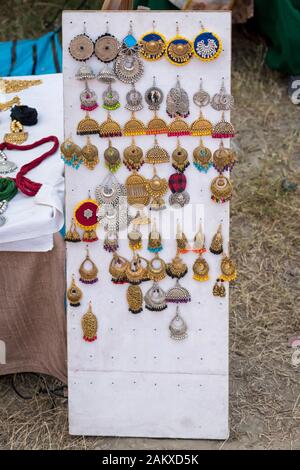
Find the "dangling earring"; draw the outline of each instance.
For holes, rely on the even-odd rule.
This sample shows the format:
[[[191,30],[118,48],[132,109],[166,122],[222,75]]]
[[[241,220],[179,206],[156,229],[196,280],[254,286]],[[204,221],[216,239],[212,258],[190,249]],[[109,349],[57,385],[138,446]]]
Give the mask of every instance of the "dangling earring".
[[[100,128],[98,122],[94,119],[93,119],[89,116],[88,112],[86,112],[86,116],[78,123],[77,128],[77,135],[88,135],[99,134]]]
[[[110,83],[112,83],[116,81],[116,76],[114,71],[107,63],[100,71],[97,76],[96,78],[101,82],[109,84]]]
[[[194,121],[191,125],[191,135],[194,136],[211,136],[212,134],[213,126],[211,122],[207,119],[204,116],[201,109],[200,108],[200,113],[199,118]]]
[[[200,145],[194,149],[193,154],[193,163],[194,165],[200,172],[207,173],[209,170],[213,165],[212,160],[212,154],[209,148],[205,147],[202,138],[200,138]]]
[[[157,174],[155,166],[153,168],[153,176],[151,179],[147,180],[145,184],[146,190],[152,199],[151,200],[150,209],[155,210],[162,210],[166,208],[165,202],[163,197],[167,191],[168,187],[168,181],[164,178],[160,178]]]
[[[88,342],[92,342],[96,340],[97,338],[97,331],[98,327],[97,318],[92,311],[92,306],[91,302],[89,302],[89,306],[87,311],[83,316],[81,320],[81,324],[83,333],[83,339]]]
[[[186,236],[182,231],[178,219],[177,221],[177,225],[176,240],[178,252],[182,254],[186,253],[191,250],[190,249],[187,237]]]
[[[163,93],[161,89],[156,86],[156,79],[154,75],[153,80],[153,86],[148,89],[145,94],[145,99],[148,105],[149,109],[154,111],[154,115],[152,119],[148,123],[146,130],[146,134],[148,135],[167,134],[168,130],[168,126],[166,122],[161,118],[157,116],[157,111],[158,111],[163,100]]]
[[[90,80],[96,78],[96,77],[92,69],[89,65],[85,64],[80,66],[75,76],[76,79],[82,81]]]
[[[212,108],[218,111],[227,111],[231,110],[234,106],[234,99],[232,95],[226,93],[225,82],[224,78],[223,76],[221,87],[219,93],[215,94],[211,100],[211,104]]]
[[[149,261],[148,266],[148,278],[154,282],[158,282],[162,280],[166,277],[166,265],[164,261],[159,257],[158,253],[156,253],[153,259]]]
[[[220,280],[230,282],[236,280],[237,276],[237,272],[235,264],[233,260],[228,256],[224,254],[221,263],[221,271]]]
[[[82,297],[82,292],[80,288],[76,285],[75,280],[74,273],[72,276],[71,286],[68,288],[67,293],[67,297],[70,303],[70,306],[75,307],[81,306],[80,305],[80,301]]]
[[[133,137],[131,145],[125,148],[123,154],[123,162],[129,171],[135,170],[138,171],[142,166],[144,164],[143,153],[142,149],[135,144],[135,141]]]
[[[191,135],[191,131],[188,123],[179,117],[176,117],[174,120],[169,123],[168,130],[168,137],[177,136],[185,136]]]
[[[86,33],[86,28],[84,24],[84,30],[83,34],[80,34],[76,36],[70,41],[69,48],[70,55],[77,61],[86,61],[91,58],[94,52],[94,43],[90,37]]]
[[[130,27],[128,35],[124,38],[118,56],[115,61],[114,66],[115,73],[119,80],[124,83],[135,83],[142,77],[144,70],[144,66],[139,56],[139,46],[136,40],[133,35],[132,25],[132,21],[130,21]]]
[[[147,163],[155,165],[156,164],[168,163],[170,159],[168,152],[163,148],[158,145],[158,142],[156,136],[154,138],[154,145],[147,151],[145,160],[146,162]]]
[[[223,253],[223,239],[221,229],[222,231],[222,226],[220,223],[217,231],[213,237],[210,247],[210,252],[216,255]]]
[[[120,48],[119,42],[116,37],[109,33],[109,23],[107,20],[106,25],[106,32],[102,35],[97,38],[95,42],[95,55],[101,62],[108,63],[114,61],[118,55]]]
[[[232,194],[233,190],[232,185],[229,179],[225,176],[221,174],[213,179],[211,185],[211,199],[217,203],[224,203],[228,201],[232,198]]]
[[[119,255],[115,252],[113,255],[112,259],[109,266],[109,272],[112,277],[111,281],[115,284],[123,284],[127,282],[126,273],[127,268],[129,264],[129,262],[123,257]]]
[[[174,340],[182,340],[186,338],[187,338],[188,334],[187,333],[187,325],[186,323],[180,315],[179,312],[179,306],[177,306],[176,309],[176,314],[171,321],[169,326],[170,334],[170,338]]]
[[[182,260],[178,253],[177,253],[175,257],[172,260],[172,262],[167,264],[166,269],[167,274],[172,278],[175,278],[180,279],[184,277],[188,271],[188,267],[187,266]]]
[[[89,112],[94,110],[97,109],[98,105],[97,100],[97,96],[95,92],[89,88],[87,81],[85,83],[85,88],[80,94],[81,109],[85,111],[89,111]]]
[[[143,296],[142,291],[139,285],[129,285],[127,289],[127,295],[128,309],[131,313],[136,314],[137,314],[143,311]]]
[[[5,134],[3,140],[7,143],[19,145],[23,144],[28,138],[28,133],[23,131],[23,125],[18,121],[14,119],[11,121],[10,128],[10,132]]]
[[[155,61],[160,59],[164,55],[166,47],[166,40],[164,36],[160,33],[155,30],[155,21],[153,21],[153,31],[149,33],[145,33],[139,40],[140,53],[144,59],[151,61]]]
[[[119,247],[118,240],[118,233],[117,231],[109,230],[106,235],[104,240],[103,245],[104,250],[108,252],[113,253],[117,251]]]
[[[132,260],[129,262],[126,268],[126,278],[129,283],[138,285],[142,282],[149,280],[148,273],[148,261],[140,256],[135,252],[134,252]]]
[[[193,98],[194,104],[200,108],[207,106],[210,102],[210,97],[209,93],[204,90],[203,87],[203,81],[201,77],[200,80],[200,84],[199,89],[193,96]]]
[[[139,207],[142,206],[147,206],[149,203],[151,198],[146,188],[147,181],[145,177],[141,175],[134,171],[127,179],[125,184],[127,192],[127,201],[129,205],[135,205]]]
[[[163,248],[162,245],[161,236],[158,230],[157,230],[155,218],[152,225],[152,228],[149,234],[148,241],[148,245],[147,249],[152,253],[156,253],[160,252]]]
[[[178,74],[177,76],[176,86],[172,88],[169,92],[166,99],[166,111],[170,118],[174,118],[179,117],[185,118],[189,116],[190,112],[189,111],[189,98],[187,92],[181,87]]]
[[[141,210],[137,210],[136,215],[133,217],[132,222],[136,225],[149,225],[150,223],[150,218],[145,214],[143,209],[139,209]]]
[[[136,90],[134,83],[132,83],[132,87],[130,91],[126,94],[126,103],[125,108],[131,112],[135,112],[143,109],[142,96],[140,92]]]
[[[111,206],[116,207],[120,204],[120,199],[126,197],[126,189],[124,185],[119,182],[115,175],[108,173],[102,181],[101,183],[96,186],[95,191],[95,196],[97,201],[100,206]]]
[[[134,251],[142,249],[142,234],[137,225],[133,225],[133,226],[132,230],[128,232],[127,237],[128,235],[129,247],[130,247],[132,251]]]
[[[99,162],[98,150],[96,146],[92,144],[89,136],[88,135],[86,144],[81,150],[84,165],[92,171]]]
[[[225,297],[226,295],[226,290],[224,285],[224,281],[219,279],[217,279],[213,287],[213,295],[216,297]]]
[[[193,55],[193,50],[191,42],[185,37],[179,35],[179,29],[178,22],[176,22],[176,36],[171,39],[167,44],[165,55],[170,62],[175,65],[184,65],[189,62]]]
[[[87,242],[93,242],[98,240],[96,229],[98,224],[97,213],[99,207],[97,201],[92,199],[91,199],[90,190],[88,194],[88,199],[82,201],[75,207],[74,212],[74,219],[77,225],[84,230],[82,241]]]
[[[81,264],[79,268],[79,272],[80,276],[79,280],[83,283],[86,284],[93,284],[99,281],[97,276],[98,274],[98,269],[94,262],[91,259],[89,255],[89,250],[90,249],[86,248],[86,256],[84,260]],[[85,268],[86,263],[89,263],[91,267],[88,269]]]
[[[163,92],[160,88],[156,86],[156,78],[157,77],[153,76],[153,83],[152,87],[148,88],[145,93],[145,100],[148,105],[149,110],[156,111],[158,111],[163,101],[164,96]]]
[[[229,122],[225,120],[225,115],[223,110],[221,121],[218,122],[218,123],[213,126],[212,135],[213,138],[231,138],[235,137],[235,130],[232,124]]]
[[[135,113],[133,112],[132,111],[131,118],[124,124],[123,131],[123,135],[126,136],[130,136],[145,135],[146,133],[146,129],[144,123],[140,120],[135,117]]]
[[[76,228],[75,221],[74,223],[74,218],[72,218],[70,229],[67,231],[64,240],[70,242],[80,242],[81,240],[80,236]]]
[[[110,138],[109,140],[109,144],[108,148],[105,149],[104,154],[105,165],[108,170],[113,173],[117,172],[117,171],[121,166],[121,160],[119,151],[114,147],[113,147]]]
[[[225,148],[222,140],[219,147],[214,153],[213,156],[213,165],[216,170],[220,173],[222,173],[225,171],[229,171],[231,172],[237,160],[236,153],[229,148]]]
[[[205,243],[205,236],[203,232],[202,223],[201,221],[200,224],[199,229],[194,238],[193,248],[192,251],[196,253],[202,254],[206,252]]]
[[[203,257],[201,253],[200,253],[193,265],[193,278],[197,281],[203,282],[209,280],[209,266],[207,262]]]
[[[174,169],[182,173],[187,169],[190,164],[189,160],[188,159],[188,153],[180,144],[179,138],[177,136],[177,146],[175,150],[173,151],[172,156],[172,165]]]
[[[99,129],[99,136],[103,138],[116,137],[122,136],[122,132],[121,127],[118,122],[111,119],[110,112],[108,112],[108,114],[107,119],[100,124]]]
[[[8,160],[7,156],[4,151],[0,150],[0,175],[6,175],[15,171],[18,169],[18,166],[13,162],[9,160]],[[78,146],[79,150],[81,149]]]
[[[112,89],[110,82],[107,88],[103,93],[102,95],[103,103],[102,107],[108,111],[112,111],[117,109],[120,107],[119,96],[118,92]]]
[[[167,308],[166,299],[165,301],[166,294],[163,289],[159,286],[157,282],[153,282],[153,284],[151,288],[147,291],[144,297],[145,305],[146,308],[151,311],[161,311]]]
[[[196,57],[202,61],[210,61],[215,59],[221,54],[222,50],[222,42],[218,35],[212,32],[206,31],[201,21],[200,22],[201,28],[201,32],[194,38],[193,43],[193,48],[195,57]]]
[[[175,286],[174,286],[167,291],[166,298],[166,302],[171,303],[186,303],[191,302],[191,296],[188,290],[182,286],[181,285],[178,279],[176,279]]]
[[[185,189],[186,189],[187,181],[186,176],[182,173],[175,173],[170,176],[168,181],[169,187],[172,193],[169,197],[169,203],[171,207],[177,208],[181,208],[190,202],[190,197],[188,193]]]
[[[83,162],[82,151],[80,147],[71,140],[71,138],[68,138],[62,143],[60,147],[62,160],[69,166],[74,167],[72,168],[78,169],[82,163]]]

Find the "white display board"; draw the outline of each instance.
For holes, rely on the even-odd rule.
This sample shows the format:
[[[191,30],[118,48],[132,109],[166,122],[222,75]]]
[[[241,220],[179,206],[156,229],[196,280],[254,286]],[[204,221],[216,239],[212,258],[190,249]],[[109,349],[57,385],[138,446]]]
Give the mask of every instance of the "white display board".
[[[101,241],[90,244],[90,256],[99,268],[99,283],[86,286],[79,283],[78,269],[85,256],[85,243],[67,244],[67,285],[73,272],[84,293],[80,308],[68,308],[69,421],[71,434],[86,435],[213,439],[224,439],[228,437],[228,290],[224,299],[212,295],[213,284],[220,273],[220,257],[207,252],[205,256],[210,268],[210,281],[200,283],[192,279],[192,265],[196,257],[192,252],[183,256],[190,270],[180,283],[191,291],[192,302],[181,306],[181,314],[188,325],[188,338],[180,342],[170,339],[168,325],[175,314],[176,304],[170,304],[162,313],[145,310],[136,316],[128,311],[126,299],[127,285],[113,285],[108,271],[111,255],[102,249],[104,232],[100,228],[97,233]],[[83,146],[87,138],[76,135],[77,123],[84,117],[79,98],[84,84],[74,78],[80,64],[69,55],[68,46],[72,38],[82,32],[85,24],[87,34],[94,40],[106,31],[106,22],[109,21],[109,31],[121,40],[127,35],[131,19],[134,37],[138,38],[144,33],[152,30],[152,21],[156,21],[156,28],[167,38],[175,37],[177,20],[180,33],[191,39],[200,31],[200,19],[206,28],[218,34],[223,42],[223,52],[217,60],[205,64],[194,57],[187,66],[178,67],[171,64],[164,58],[152,63],[144,61],[145,73],[135,86],[143,94],[152,84],[152,76],[156,76],[157,84],[166,96],[179,74],[181,85],[189,94],[191,114],[186,120],[190,123],[198,117],[199,109],[194,105],[192,97],[199,87],[199,79],[203,76],[203,88],[212,95],[218,92],[223,76],[228,93],[231,87],[231,15],[227,12],[198,12],[86,11],[74,12],[68,11],[63,13],[64,109],[65,136],[71,135],[76,143]],[[192,239],[198,229],[201,217],[208,247],[221,221],[223,225],[224,247],[228,246],[229,228],[229,204],[216,204],[210,200],[210,182],[218,173],[212,168],[208,174],[201,173],[191,164],[186,171],[191,204],[183,209],[170,209],[150,214],[155,217],[163,239],[163,249],[160,255],[167,263],[174,257],[176,249],[176,219],[180,219],[187,237]],[[74,206],[99,184],[107,173],[104,163],[103,152],[108,144],[107,140],[92,135],[91,141],[99,147],[100,162],[92,172],[83,166],[78,170],[66,167],[66,222],[69,226]],[[82,340],[81,317],[86,311],[90,300],[99,323],[97,342],[89,343]],[[120,93],[121,108],[112,112],[112,117],[123,125],[131,116],[124,106],[130,86],[117,81],[113,87]],[[199,145],[199,138],[187,136],[180,139],[181,145],[188,150],[191,163],[193,149]],[[176,148],[176,137],[158,136],[159,144],[171,153]],[[138,136],[135,142],[146,152],[153,144],[153,136]],[[113,144],[121,153],[131,142],[131,137],[112,138]],[[119,253],[130,259],[132,255],[125,233],[120,241]],[[174,171],[170,163],[157,166],[159,176],[168,178]],[[97,94],[100,102],[106,85],[94,80],[88,84]],[[220,120],[220,114],[209,106],[204,109],[205,116],[214,123]],[[147,124],[153,114],[144,103],[144,108],[135,115]],[[151,259],[152,255],[146,250],[149,227],[143,226],[143,256]],[[90,114],[101,123],[106,119],[107,112],[100,107]],[[219,145],[219,140],[205,137],[204,142],[213,152]],[[97,73],[104,65],[94,57],[87,62]],[[124,183],[129,172],[123,165],[116,175],[119,181]],[[147,177],[152,177],[152,165],[145,164],[139,172]],[[165,291],[174,284],[174,280],[167,278],[160,283]],[[169,122],[164,101],[158,114]],[[144,294],[151,287],[151,282],[140,284]]]

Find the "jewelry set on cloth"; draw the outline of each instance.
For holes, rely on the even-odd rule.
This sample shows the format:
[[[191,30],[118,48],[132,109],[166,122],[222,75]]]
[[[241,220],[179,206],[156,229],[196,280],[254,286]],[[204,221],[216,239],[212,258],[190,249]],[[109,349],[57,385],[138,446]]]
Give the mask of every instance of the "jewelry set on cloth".
[[[188,267],[180,255],[191,252],[197,255],[192,267],[194,280],[202,282],[209,280],[209,266],[204,256],[206,250],[202,223],[191,244],[178,225],[176,237],[177,250],[173,259],[168,264],[159,256],[163,248],[162,238],[153,218],[149,233],[147,248],[154,258],[147,260],[138,253],[143,248],[140,226],[151,223],[141,207],[149,205],[152,211],[163,210],[166,206],[165,196],[169,187],[171,194],[168,199],[169,205],[175,208],[182,208],[190,202],[185,171],[190,165],[189,154],[180,141],[181,136],[200,136],[200,143],[193,151],[193,165],[200,173],[207,173],[213,167],[219,174],[211,181],[211,199],[220,204],[230,200],[232,195],[232,183],[224,173],[232,170],[237,160],[235,152],[225,146],[223,140],[235,136],[234,126],[226,120],[226,112],[233,108],[233,97],[227,94],[223,78],[219,92],[211,96],[204,90],[202,78],[192,101],[199,109],[199,117],[190,124],[185,119],[191,114],[189,94],[182,86],[179,75],[165,97],[155,77],[143,96],[136,85],[144,73],[143,60],[156,61],[164,57],[173,65],[182,66],[189,63],[193,57],[205,62],[217,59],[222,51],[222,42],[218,35],[204,29],[202,22],[200,31],[192,41],[179,34],[179,25],[176,21],[176,35],[168,41],[153,25],[153,30],[142,35],[139,40],[135,38],[131,20],[128,34],[120,41],[110,33],[107,22],[106,32],[93,41],[85,31],[72,39],[69,45],[70,55],[81,64],[75,76],[84,85],[79,97],[80,107],[86,114],[77,125],[76,134],[87,138],[84,147],[75,144],[70,136],[61,144],[61,155],[66,165],[78,170],[82,165],[93,171],[100,160],[97,146],[92,143],[91,135],[107,139],[107,145],[103,153],[104,163],[108,173],[95,189],[94,198],[89,190],[88,198],[79,202],[74,209],[70,228],[66,234],[65,241],[90,243],[98,241],[97,228],[101,225],[105,232],[104,249],[112,254],[109,270],[113,284],[129,284],[126,297],[129,311],[137,315],[145,308],[151,311],[164,311],[170,303],[177,303],[176,312],[169,325],[170,337],[176,341],[187,337],[187,324],[181,316],[178,305],[192,301],[190,293],[179,281],[188,273]],[[236,278],[236,268],[229,256],[224,254],[221,224],[211,241],[210,252],[221,256],[220,274],[213,288],[213,296],[226,296],[225,281],[230,282]],[[120,97],[114,86],[119,81],[131,86],[126,95],[125,108],[132,114],[123,126],[112,118],[112,113],[120,107]],[[79,282],[86,284],[95,284],[98,280],[98,268],[91,259],[87,248],[86,255],[79,268]],[[91,301],[81,323],[84,340],[91,342],[97,339],[97,317],[93,314]],[[80,306],[83,295],[73,276],[67,295],[71,307]],[[132,258],[127,260],[118,253],[119,248],[118,235],[121,230],[128,230],[127,236]],[[159,144],[157,136],[164,134],[178,139],[171,154]],[[112,142],[112,137],[131,136],[131,142],[121,153]],[[218,122],[214,124],[205,118],[203,107],[209,106],[221,113]],[[167,179],[159,177],[157,166],[170,162],[175,172]],[[153,135],[153,145],[145,152],[135,139],[142,135]],[[219,148],[213,153],[205,145],[203,138],[207,136],[220,140]],[[106,85],[101,103],[91,84],[94,79]],[[124,184],[120,183],[115,174],[123,163],[130,173]],[[104,65],[96,74],[86,62],[94,55]],[[153,115],[147,123],[142,122],[136,115],[146,105]],[[168,275],[175,280],[175,285],[165,292],[158,283]],[[90,115],[100,107],[107,111],[107,118],[100,123]],[[153,176],[147,179],[139,173],[144,164],[153,164]],[[165,99],[166,112],[171,120],[169,124],[158,114]],[[152,280],[152,286],[143,294],[140,284]],[[134,218],[129,214],[128,205],[137,208]],[[78,229],[83,230],[82,236]]]

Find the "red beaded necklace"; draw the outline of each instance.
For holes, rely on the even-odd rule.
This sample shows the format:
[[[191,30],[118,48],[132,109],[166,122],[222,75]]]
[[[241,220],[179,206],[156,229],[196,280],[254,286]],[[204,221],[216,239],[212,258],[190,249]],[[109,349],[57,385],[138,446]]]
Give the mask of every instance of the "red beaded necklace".
[[[0,150],[19,150],[24,151],[33,149],[42,145],[49,142],[53,142],[53,145],[51,149],[35,159],[21,167],[15,178],[10,178],[15,181],[17,188],[26,195],[31,197],[35,196],[41,187],[42,183],[32,181],[25,176],[29,171],[35,168],[47,158],[52,155],[58,150],[59,142],[56,136],[48,136],[28,145],[18,145],[10,143],[4,142],[0,144]]]

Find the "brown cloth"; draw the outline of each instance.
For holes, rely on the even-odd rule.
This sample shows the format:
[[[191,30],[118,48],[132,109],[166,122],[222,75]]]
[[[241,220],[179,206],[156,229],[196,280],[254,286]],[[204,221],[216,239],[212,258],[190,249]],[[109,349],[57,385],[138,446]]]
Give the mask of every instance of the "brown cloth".
[[[0,341],[5,342],[6,352],[6,364],[0,357],[0,375],[22,372],[32,372],[48,374],[57,378],[67,384],[66,318],[65,309],[65,242],[59,233],[54,235],[54,247],[52,251],[40,253],[24,252],[0,252]]]
[[[187,2],[183,2],[183,8],[193,10],[232,10],[232,17],[233,23],[243,23],[253,16],[254,12],[254,0],[191,0]],[[173,1],[170,1],[179,7],[181,2],[177,0]]]

